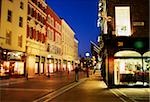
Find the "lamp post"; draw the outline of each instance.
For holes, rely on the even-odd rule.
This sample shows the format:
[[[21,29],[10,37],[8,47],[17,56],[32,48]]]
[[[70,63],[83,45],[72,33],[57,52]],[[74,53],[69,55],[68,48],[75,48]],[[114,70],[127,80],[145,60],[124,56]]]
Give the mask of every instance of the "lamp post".
[[[89,77],[89,68],[88,61],[88,57],[91,55],[87,52],[85,53],[86,59],[86,69],[87,77]]]

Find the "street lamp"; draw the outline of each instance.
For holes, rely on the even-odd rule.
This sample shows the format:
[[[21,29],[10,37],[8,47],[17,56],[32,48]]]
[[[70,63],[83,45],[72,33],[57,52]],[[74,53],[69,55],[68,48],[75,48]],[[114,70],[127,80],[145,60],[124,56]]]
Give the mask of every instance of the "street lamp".
[[[90,56],[89,52],[86,52],[85,54],[86,58]]]
[[[89,55],[90,56],[89,52],[87,52],[85,53],[86,59],[86,69],[87,77],[89,77],[89,72],[88,59]]]

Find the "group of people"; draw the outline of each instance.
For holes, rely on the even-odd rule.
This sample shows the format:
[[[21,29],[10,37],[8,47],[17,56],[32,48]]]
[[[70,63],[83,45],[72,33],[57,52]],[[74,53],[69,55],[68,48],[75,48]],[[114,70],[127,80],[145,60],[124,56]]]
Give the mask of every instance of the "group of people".
[[[83,70],[82,70],[80,64],[76,64],[75,67],[74,72],[75,70],[75,81],[78,82],[79,80],[79,72],[80,70],[85,71]],[[85,70],[87,74],[87,77],[89,77],[89,68],[85,68],[87,69]]]

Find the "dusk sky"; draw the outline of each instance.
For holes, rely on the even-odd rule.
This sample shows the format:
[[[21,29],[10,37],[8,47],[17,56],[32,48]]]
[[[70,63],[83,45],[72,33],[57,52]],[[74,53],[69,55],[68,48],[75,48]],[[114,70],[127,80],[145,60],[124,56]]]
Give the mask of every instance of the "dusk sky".
[[[86,52],[90,52],[90,40],[94,42],[97,42],[97,38],[99,34],[99,29],[97,27],[97,20],[98,4],[98,0],[47,0],[47,4],[55,11],[57,15],[65,20],[73,30],[75,33],[75,37],[79,42],[79,55],[84,56]]]

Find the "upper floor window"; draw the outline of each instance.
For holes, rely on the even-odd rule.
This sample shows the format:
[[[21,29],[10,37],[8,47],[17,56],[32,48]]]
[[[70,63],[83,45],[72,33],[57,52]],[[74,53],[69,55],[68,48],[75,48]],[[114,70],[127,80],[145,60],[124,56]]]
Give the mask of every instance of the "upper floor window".
[[[12,2],[14,1],[12,0],[8,0]]]
[[[23,9],[24,8],[24,4],[21,0],[20,4],[20,8]]]
[[[39,3],[38,1],[37,6],[40,7],[40,2]]]
[[[51,16],[51,25],[54,26],[54,20]]]
[[[23,27],[23,17],[19,17],[19,26],[22,27]]]
[[[19,35],[18,38],[18,46],[21,47],[22,47],[22,35]]]
[[[49,24],[50,22],[50,16],[48,16],[47,21]]]
[[[33,27],[30,27],[29,30],[29,36],[32,40],[33,36]]]
[[[7,31],[6,34],[6,44],[12,45],[11,44],[11,36],[12,32],[11,31]]]
[[[54,36],[53,38],[54,34],[54,31],[51,29],[52,30],[48,29],[48,32],[47,30],[49,40],[53,40]]]
[[[10,10],[8,10],[7,19],[7,21],[12,22],[12,11]]]

